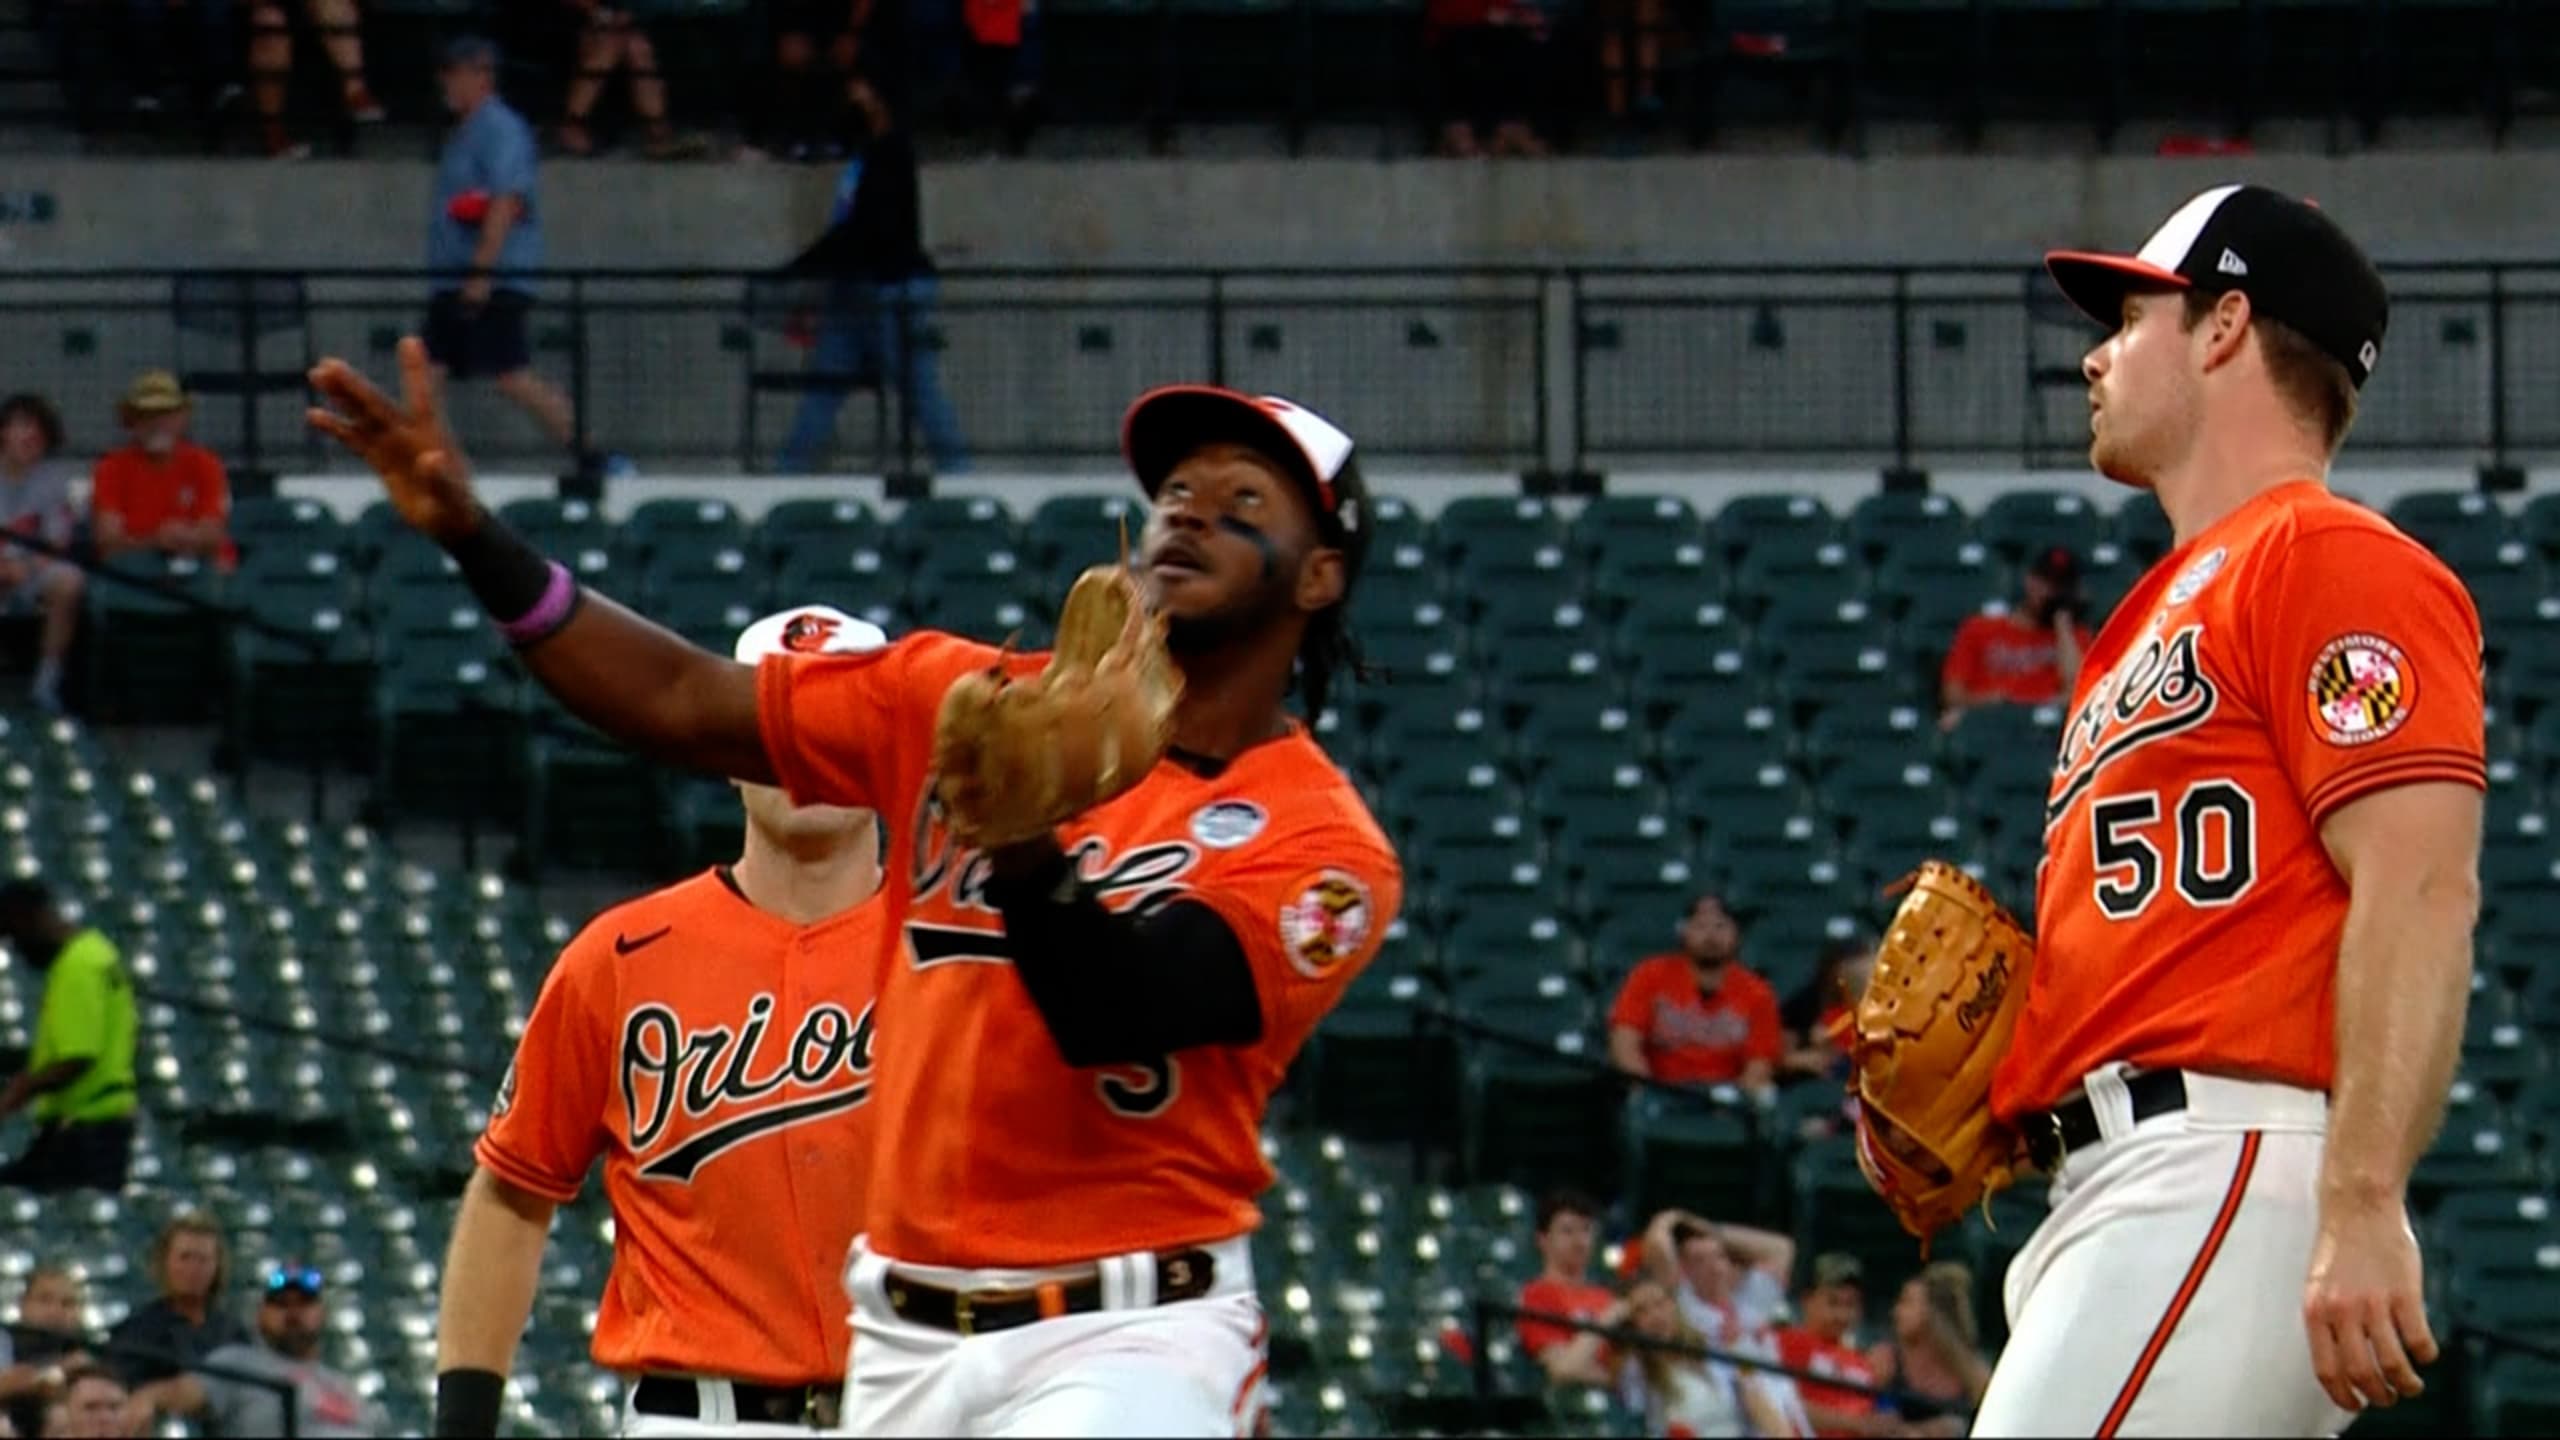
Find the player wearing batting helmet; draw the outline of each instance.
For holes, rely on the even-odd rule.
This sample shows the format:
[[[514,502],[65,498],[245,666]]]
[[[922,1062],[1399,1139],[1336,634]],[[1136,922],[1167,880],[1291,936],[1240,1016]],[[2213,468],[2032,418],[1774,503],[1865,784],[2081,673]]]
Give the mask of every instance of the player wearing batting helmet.
[[[1230,1434],[1256,1422],[1266,1339],[1246,1245],[1271,1173],[1258,1145],[1264,1108],[1293,1055],[1376,949],[1401,906],[1401,866],[1354,789],[1284,706],[1294,683],[1316,701],[1348,652],[1342,617],[1372,520],[1348,435],[1296,404],[1202,386],[1145,395],[1127,415],[1123,450],[1153,504],[1135,566],[1183,682],[1166,753],[1131,788],[1030,840],[977,852],[952,840],[931,775],[940,701],[962,677],[1043,666],[946,633],[920,632],[867,655],[745,665],[701,651],[577,585],[479,507],[415,345],[402,345],[405,399],[396,403],[333,360],[312,377],[331,407],[313,421],[368,460],[406,520],[446,547],[532,672],[578,714],[651,755],[784,788],[797,799],[872,807],[908,826],[885,891],[896,938],[882,977],[881,1006],[903,1038],[880,1049],[874,1104],[881,1183],[870,1188],[865,1239],[848,1274],[856,1335],[843,1424],[854,1434]]]
[[[878,820],[869,809],[797,804],[771,785],[740,784],[747,834],[740,859],[604,912],[568,945],[542,988],[484,1136],[452,1236],[439,1311],[437,1435],[496,1436],[503,1388],[534,1294],[553,1209],[574,1197],[598,1157],[614,1219],[614,1258],[591,1341],[596,1362],[627,1377],[624,1435],[807,1435],[836,1415],[849,1336],[837,1274],[860,1226],[870,1170],[875,978],[884,938]],[[878,649],[886,639],[874,626],[823,606],[804,606],[760,619],[737,638],[736,660],[788,665]]]
[[[2086,356],[2094,468],[2159,497],[2177,544],[2130,592],[2091,643],[2074,690],[2050,792],[2030,991],[1991,1097],[2052,1179],[2053,1209],[2007,1273],[2012,1332],[1975,1422],[1974,1435],[2334,1434],[2354,1410],[2414,1395],[2435,1352],[2404,1189],[2439,1119],[2458,1053],[2469,989],[2485,769],[2480,623],[2462,583],[2428,551],[2324,483],[2385,339],[2385,284],[2337,222],[2305,202],[2260,186],[2224,185],[2186,202],[2132,256],[2060,251],[2048,263],[2064,294],[2113,332]]]

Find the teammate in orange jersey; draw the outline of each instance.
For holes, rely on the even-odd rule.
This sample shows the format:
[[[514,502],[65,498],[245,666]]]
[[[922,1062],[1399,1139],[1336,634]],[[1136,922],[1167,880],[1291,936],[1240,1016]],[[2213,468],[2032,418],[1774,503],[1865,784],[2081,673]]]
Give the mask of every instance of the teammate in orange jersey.
[[[437,1435],[496,1436],[503,1382],[527,1318],[554,1206],[573,1198],[599,1155],[615,1224],[615,1255],[592,1341],[595,1361],[628,1377],[623,1435],[805,1435],[834,1416],[849,1339],[838,1272],[860,1226],[872,1151],[871,1082],[876,974],[884,941],[879,824],[869,810],[795,805],[775,788],[741,785],[747,835],[740,859],[602,913],[571,942],[543,986],[485,1135],[451,1238],[440,1311]],[[780,611],[744,629],[734,648],[740,662],[867,651],[886,642],[875,626],[823,606]]]
[[[589,721],[652,755],[888,815],[900,841],[885,891],[897,935],[884,976],[874,1101],[882,1181],[871,1189],[866,1239],[848,1273],[856,1342],[843,1426],[857,1435],[1230,1435],[1256,1422],[1265,1338],[1247,1247],[1270,1172],[1257,1143],[1266,1102],[1299,1046],[1374,951],[1401,904],[1401,867],[1351,785],[1283,706],[1295,681],[1315,712],[1348,645],[1342,617],[1367,539],[1367,501],[1347,435],[1294,404],[1199,386],[1152,391],[1128,413],[1123,448],[1153,506],[1136,564],[1186,680],[1169,754],[1140,784],[1039,841],[987,855],[955,848],[928,797],[934,718],[954,679],[999,661],[992,647],[925,631],[869,655],[745,666],[702,652],[573,583],[478,506],[416,346],[401,347],[405,400],[397,405],[334,360],[312,376],[330,406],[312,421],[366,457],[407,521],[444,545],[532,673]]]
[[[2385,335],[2384,283],[2354,243],[2318,209],[2264,188],[2225,185],[2191,199],[2133,257],[2057,252],[2048,265],[2067,296],[2115,332],[2087,356],[2095,469],[2158,494],[2178,543],[2128,594],[2093,643],[2076,687],[2050,793],[2031,991],[1992,1096],[2052,1178],[2052,1209],[2006,1276],[2012,1334],[1972,1430],[1975,1435],[2324,1435],[2357,1410],[2419,1393],[2417,1365],[2435,1359],[2404,1188],[2439,1119],[2458,1054],[2468,992],[2485,769],[2481,631],[2465,589],[2438,560],[2374,514],[2329,493],[2324,479]]]

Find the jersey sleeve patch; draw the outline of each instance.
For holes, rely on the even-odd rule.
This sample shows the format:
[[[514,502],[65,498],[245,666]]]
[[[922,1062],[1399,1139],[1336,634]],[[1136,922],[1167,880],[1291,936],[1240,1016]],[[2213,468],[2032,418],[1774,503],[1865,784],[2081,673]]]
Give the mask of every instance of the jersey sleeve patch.
[[[1286,892],[1289,896],[1278,913],[1278,928],[1282,944],[1292,964],[1310,978],[1320,978],[1336,965],[1361,954],[1373,931],[1375,908],[1369,887],[1356,875],[1344,869],[1329,867],[1310,873]]]
[[[2377,742],[2400,730],[2414,712],[2418,698],[2416,669],[2401,648],[2387,638],[2368,632],[2354,632],[2334,638],[2318,652],[2311,668],[2307,688],[2309,721],[2315,733],[2331,746],[2358,747]]]

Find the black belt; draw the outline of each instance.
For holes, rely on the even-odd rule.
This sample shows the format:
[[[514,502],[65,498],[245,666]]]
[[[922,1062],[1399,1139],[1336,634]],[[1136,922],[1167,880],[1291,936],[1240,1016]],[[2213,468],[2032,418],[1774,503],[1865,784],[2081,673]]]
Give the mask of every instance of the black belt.
[[[1103,1309],[1102,1283],[1098,1275],[1016,1290],[954,1290],[909,1279],[892,1271],[883,1282],[891,1312],[908,1322],[967,1336],[1007,1330],[1062,1315],[1093,1313]],[[1215,1276],[1215,1258],[1205,1250],[1194,1249],[1157,1254],[1155,1305],[1199,1299],[1211,1290]]]
[[[2069,1153],[2095,1143],[2101,1135],[2093,1104],[2084,1094],[2052,1110],[2023,1116],[2021,1126],[2031,1159],[2040,1170],[2052,1175]],[[2126,1079],[2126,1088],[2133,1118],[2136,1122],[2185,1109],[2188,1102],[2182,1071],[2171,1069],[2139,1073]]]
[[[842,1382],[833,1380],[793,1385],[769,1385],[713,1379],[711,1383],[726,1385],[732,1391],[736,1421],[784,1424],[810,1423],[819,1398],[840,1388]],[[701,1413],[699,1382],[693,1378],[667,1375],[642,1376],[632,1393],[632,1406],[637,1413],[678,1418],[709,1419]]]

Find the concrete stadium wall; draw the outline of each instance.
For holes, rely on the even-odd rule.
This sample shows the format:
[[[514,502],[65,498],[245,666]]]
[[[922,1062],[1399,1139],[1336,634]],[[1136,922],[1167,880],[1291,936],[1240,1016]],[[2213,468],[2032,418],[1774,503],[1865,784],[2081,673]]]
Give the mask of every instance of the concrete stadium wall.
[[[1857,161],[1805,154],[1489,163],[1416,160],[954,161],[928,166],[926,203],[932,246],[947,263],[1043,265],[1312,265],[1470,262],[1831,263],[2028,261],[2049,244],[2136,242],[2179,198],[2230,177],[2259,179],[2313,196],[2347,219],[2383,260],[2560,258],[2560,152],[2417,151],[2356,156],[2272,155],[2246,160],[1904,156]],[[13,158],[0,184],[0,268],[231,264],[404,266],[417,263],[431,171],[424,159],[299,163]],[[833,176],[829,168],[750,164],[668,166],[609,161],[547,166],[544,191],[554,265],[750,267],[781,260],[821,227]]]

